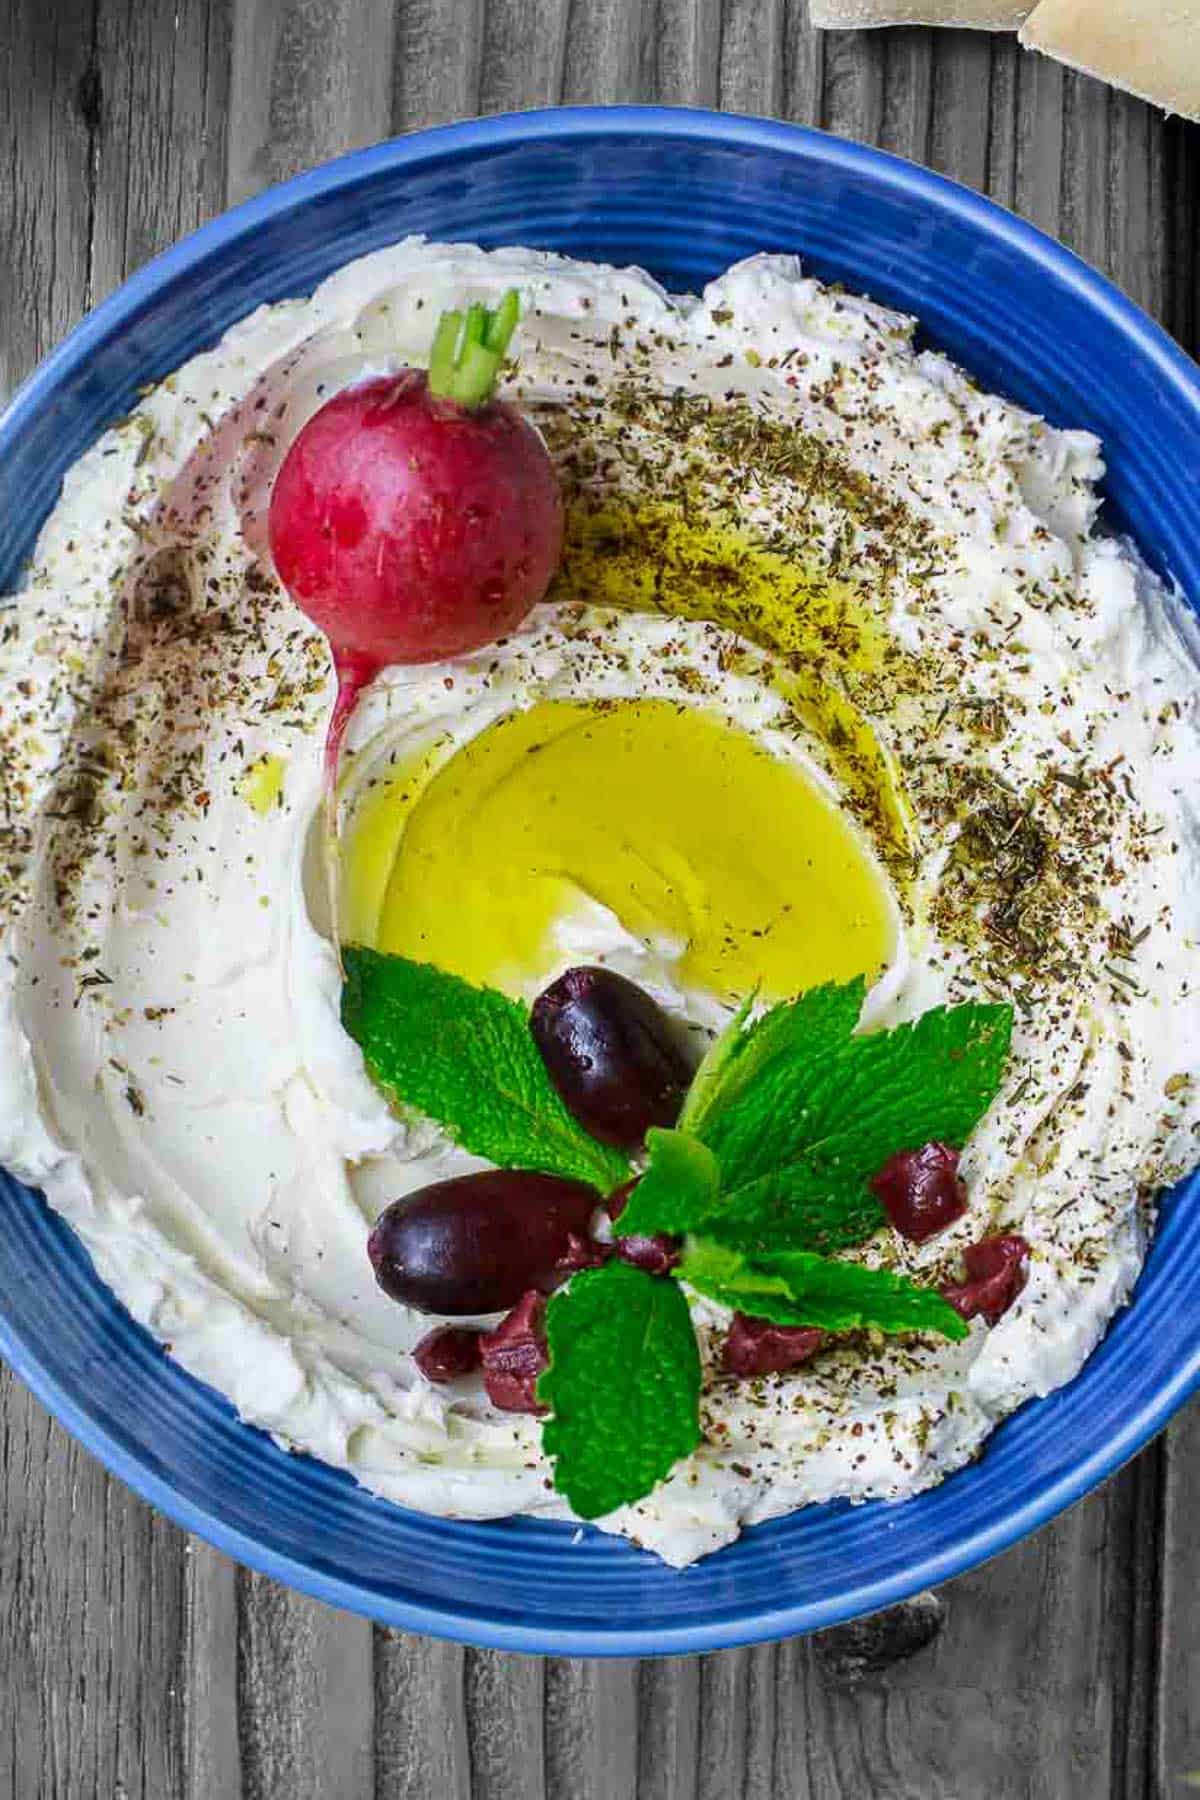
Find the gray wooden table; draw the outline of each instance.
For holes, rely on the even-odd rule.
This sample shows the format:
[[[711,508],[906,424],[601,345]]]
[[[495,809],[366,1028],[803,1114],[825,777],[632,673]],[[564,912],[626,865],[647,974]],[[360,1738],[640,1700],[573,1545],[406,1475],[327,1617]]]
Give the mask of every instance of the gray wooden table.
[[[416,1640],[314,1604],[233,1565],[152,1512],[82,1452],[7,1373],[0,1382],[0,1798],[399,1800],[976,1800],[1181,1796],[1200,1787],[1200,1409],[1194,1409],[1102,1491],[991,1565],[873,1623],[778,1647],[640,1664],[525,1659]],[[85,312],[151,254],[228,204],[327,155],[404,130],[483,112],[562,102],[690,102],[808,122],[903,153],[983,190],[1064,239],[1109,274],[1195,353],[1200,337],[1200,131],[984,35],[911,31],[820,36],[807,27],[804,0],[0,0],[0,396]]]

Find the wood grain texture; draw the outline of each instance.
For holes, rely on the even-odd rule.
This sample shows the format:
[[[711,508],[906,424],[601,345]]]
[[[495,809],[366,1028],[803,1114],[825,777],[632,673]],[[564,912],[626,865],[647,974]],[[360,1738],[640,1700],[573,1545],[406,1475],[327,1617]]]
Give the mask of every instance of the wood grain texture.
[[[819,1638],[812,1651],[821,1677],[823,1771],[814,1770],[813,1793],[880,1791],[929,1800],[954,1800],[972,1780],[990,1797],[1056,1800],[1063,1795],[1123,1795],[1143,1792],[1124,1765],[1143,1748],[1144,1718],[1136,1714],[1126,1656],[1142,1567],[1130,1568],[1139,1474],[1118,1481],[1013,1553],[941,1590],[946,1616],[931,1643],[878,1673],[849,1678],[823,1663]]]
[[[381,1629],[375,1633],[374,1662],[376,1794],[392,1800],[417,1800],[424,1795],[445,1796],[445,1800],[472,1800],[471,1765],[467,1734],[464,1692],[465,1653],[461,1648]]]
[[[473,1800],[547,1800],[543,1712],[546,1664],[540,1659],[480,1650],[467,1651],[464,1661],[464,1690]]]
[[[563,0],[491,0],[485,10],[478,102],[479,113],[496,113],[558,104],[564,91],[568,9]],[[403,71],[397,68],[395,127],[400,129],[408,117]],[[422,55],[419,43],[412,52],[417,59]]]
[[[294,1800],[369,1800],[374,1792],[374,1690],[371,1628],[359,1618],[310,1601],[258,1575],[243,1571],[238,1579],[238,1718],[242,1788],[247,1800],[268,1800],[276,1794]]]
[[[485,0],[407,0],[397,9],[393,69],[392,102],[393,130],[410,130],[473,115],[479,112],[486,8]],[[506,41],[514,57],[509,76],[515,75],[521,58],[532,50],[535,40],[514,34]],[[553,35],[554,25],[535,5],[525,17],[528,26],[549,24]],[[520,106],[523,102],[515,96],[505,103]],[[558,53],[552,46],[551,59]]]
[[[546,1790],[553,1800],[629,1800],[636,1792],[638,1753],[636,1664],[625,1660],[595,1661],[554,1659],[546,1663],[544,1696],[544,1741]]]
[[[396,9],[389,0],[240,0],[233,7],[230,99],[226,124],[229,203],[235,203],[304,167],[387,135],[391,95],[390,77]]]
[[[1200,1569],[1200,1512],[1195,1499],[1200,1487],[1200,1407],[1194,1406],[1168,1430],[1165,1447],[1165,1470],[1160,1547],[1162,1575],[1161,1605],[1155,1644],[1157,1701],[1151,1759],[1149,1791],[1156,1795],[1181,1797],[1200,1788],[1200,1606],[1196,1603]]]
[[[208,1800],[214,1796],[240,1796],[243,1792],[239,1719],[237,1566],[199,1539],[188,1541],[186,1584],[186,1642],[183,1665],[184,1702],[183,1800]]]
[[[105,1800],[120,1792],[130,1800],[154,1800],[180,1791],[184,1662],[184,1538],[80,1450],[5,1371],[0,1379],[0,1484],[0,1613],[6,1624],[0,1636],[0,1793],[34,1800],[39,1795]]]
[[[675,1800],[675,1796],[699,1794],[701,1740],[700,1713],[702,1659],[695,1657],[643,1661],[638,1670],[638,1800]]]
[[[0,109],[0,234],[5,253],[0,259],[0,400],[6,399],[37,361],[78,318],[89,302],[91,213],[94,200],[95,90],[92,76],[93,18],[91,0],[74,8],[48,7],[43,0],[3,0],[0,11]]]
[[[225,123],[228,107],[227,64],[224,53],[228,20],[222,0],[177,0],[171,8],[142,4],[142,0],[105,0],[97,9],[93,63],[93,102],[96,116],[90,298],[94,303],[158,251],[222,208],[224,201]]]
[[[406,1637],[312,1604],[192,1543],[110,1480],[7,1378],[1,1383],[0,1644],[0,1795],[210,1800],[337,1795],[352,1800],[936,1800],[1168,1800],[1200,1766],[1200,1538],[1193,1498],[1200,1481],[1200,1426],[1195,1412],[1101,1492],[999,1561],[862,1627],[780,1646],[639,1665],[514,1658]],[[791,0],[0,0],[0,229],[0,391],[8,391],[59,334],[126,272],[208,214],[311,162],[383,135],[474,113],[570,101],[698,102],[814,123],[913,157],[977,187],[1076,246],[1195,349],[1200,341],[1200,131],[1018,50],[1012,40],[964,32],[815,33]]]

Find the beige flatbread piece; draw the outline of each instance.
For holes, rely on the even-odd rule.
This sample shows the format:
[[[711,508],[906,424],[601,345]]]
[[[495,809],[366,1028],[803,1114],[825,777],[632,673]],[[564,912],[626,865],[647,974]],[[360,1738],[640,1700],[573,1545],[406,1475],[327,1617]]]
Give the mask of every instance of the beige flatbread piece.
[[[1014,30],[1029,13],[1033,0],[1020,5],[1020,0],[810,0],[810,22],[815,27],[829,29],[847,29],[909,24],[964,26],[992,30]]]
[[[1174,113],[1200,119],[1200,0],[1039,0],[1019,35],[1022,43],[1123,88]]]

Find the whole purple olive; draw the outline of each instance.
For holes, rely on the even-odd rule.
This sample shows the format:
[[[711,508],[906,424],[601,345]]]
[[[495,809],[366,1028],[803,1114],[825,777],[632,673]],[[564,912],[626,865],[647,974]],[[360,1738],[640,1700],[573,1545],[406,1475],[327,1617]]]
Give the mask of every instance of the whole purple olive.
[[[394,1201],[381,1213],[367,1243],[379,1286],[393,1299],[422,1311],[452,1317],[497,1312],[511,1308],[531,1287],[549,1291],[567,1277],[572,1238],[585,1238],[600,1196],[585,1184],[530,1171],[487,1170],[437,1183]]]
[[[650,1126],[671,1127],[677,1119],[693,1073],[692,1063],[677,1039],[671,1020],[651,997],[627,978],[602,967],[575,967],[565,972],[534,1001],[530,1018],[532,1032],[552,1080],[568,1110],[591,1135],[614,1148],[638,1148]]]

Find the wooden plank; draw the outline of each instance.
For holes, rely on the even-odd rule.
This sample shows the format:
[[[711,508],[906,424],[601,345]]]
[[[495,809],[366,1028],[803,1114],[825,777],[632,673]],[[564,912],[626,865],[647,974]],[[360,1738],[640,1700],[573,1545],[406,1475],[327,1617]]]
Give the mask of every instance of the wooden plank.
[[[652,31],[653,15],[651,0],[586,0],[586,4],[573,4],[569,10],[562,99],[568,103],[630,103],[655,99],[653,87]]]
[[[486,7],[477,0],[421,0],[402,9],[397,49],[393,116],[396,129],[409,129],[457,117],[567,102],[624,102],[657,98],[676,104],[717,104],[722,25],[720,0],[593,0],[592,5],[571,7],[562,0],[490,0]]]
[[[817,111],[811,122],[839,135],[870,143],[880,142],[884,113],[884,92],[888,53],[893,33],[830,32],[824,34],[823,82]]]
[[[945,1800],[976,1792],[995,1800],[1063,1800],[1067,1797],[1139,1794],[1126,1754],[1145,1721],[1136,1716],[1125,1659],[1133,1640],[1131,1612],[1136,1582],[1121,1560],[1135,1552],[1137,1475],[1128,1475],[1007,1556],[942,1589],[940,1628],[925,1647],[911,1635],[912,1609],[889,1643],[886,1615],[875,1655],[880,1667],[860,1670],[841,1653],[840,1633],[817,1639],[803,1660],[810,1664],[802,1687],[820,1727],[815,1734],[819,1759],[811,1771],[813,1793],[892,1792]],[[1135,1577],[1148,1573],[1139,1557]]]
[[[700,1737],[701,1663],[700,1657],[645,1660],[638,1670],[637,1706],[638,1710],[638,1800],[677,1800],[698,1794]]]
[[[1063,184],[1064,86],[1075,78],[1047,59],[1022,56],[1018,64],[1014,100],[1014,132],[1015,148],[1013,205],[1017,211],[1052,235],[1057,231],[1062,216]]]
[[[774,1793],[786,1793],[797,1800],[807,1800],[810,1792],[805,1765],[792,1754],[792,1722],[781,1715],[776,1704],[777,1695],[787,1704],[782,1687],[795,1660],[795,1642],[727,1653],[702,1660],[700,1706],[702,1726],[698,1756],[698,1800],[719,1800],[720,1795],[735,1794],[739,1800],[769,1800]],[[810,1717],[805,1709],[794,1722],[803,1740],[810,1732]]]
[[[1017,95],[1021,64],[1025,60],[1012,36],[1002,36],[990,40],[990,81],[988,110],[983,123],[986,136],[986,179],[982,188],[990,197],[1015,210],[1018,122]]]
[[[425,1800],[426,1796],[438,1796],[438,1800],[474,1800],[464,1697],[464,1651],[459,1647],[385,1630],[376,1632],[374,1672],[375,1710],[375,1793],[383,1800]]]
[[[935,48],[939,34],[909,27],[887,34],[881,101],[881,117],[876,141],[883,148],[915,161],[929,162],[933,122],[933,80]]]
[[[289,1800],[370,1800],[374,1793],[374,1691],[371,1628],[354,1615],[339,1612],[302,1597],[257,1574],[242,1569],[237,1578],[240,1759],[245,1800],[270,1800],[285,1794]]]
[[[126,1796],[128,1800],[158,1800],[179,1790],[183,1731],[181,1677],[184,1636],[184,1540],[180,1531],[147,1508],[76,1445],[5,1369],[0,1372],[0,1611],[6,1626],[0,1637],[0,1792],[17,1800]]]
[[[784,108],[785,26],[793,15],[785,8],[784,0],[724,0],[719,68],[720,104],[726,110],[746,113],[779,114]],[[803,30],[805,43],[823,46],[823,36]]]
[[[40,0],[8,0],[0,9],[0,42],[7,48],[0,60],[0,157],[7,176],[0,184],[0,321],[0,403],[5,400],[45,352],[73,324],[89,302],[90,221],[95,189],[94,165],[97,108],[92,59],[92,19],[90,5],[76,19]]]
[[[695,1703],[693,1665],[667,1662],[653,1670],[654,1712],[643,1715],[643,1735],[693,1706],[691,1734],[669,1775],[640,1751],[655,1793],[708,1800],[763,1800],[782,1792],[797,1800],[876,1794],[935,1800],[1060,1800],[1070,1796],[1139,1795],[1148,1696],[1141,1680],[1148,1645],[1135,1613],[1146,1620],[1153,1591],[1154,1545],[1145,1541],[1141,1473],[1134,1471],[1007,1556],[943,1589],[859,1624],[787,1644],[700,1658]]]
[[[480,113],[492,113],[559,104],[563,93],[568,19],[568,8],[563,0],[489,0],[485,17],[478,105]],[[397,92],[403,91],[398,79]]]
[[[1200,1607],[1196,1606],[1200,1582],[1200,1510],[1195,1503],[1200,1484],[1200,1407],[1194,1404],[1170,1429],[1166,1437],[1164,1501],[1161,1525],[1161,1549],[1164,1578],[1157,1649],[1157,1712],[1150,1787],[1152,1795],[1183,1796],[1200,1788]]]
[[[474,115],[480,110],[486,0],[407,0],[397,11],[391,109],[394,131],[410,130]],[[550,26],[550,67],[557,61],[558,28]],[[525,105],[515,90],[504,104]],[[544,15],[531,7],[534,18],[544,23]],[[539,9],[545,0],[535,0]]]
[[[1200,127],[1181,119],[1172,119],[1163,126],[1164,147],[1166,292],[1164,321],[1177,339],[1196,356],[1200,356]]]
[[[988,34],[971,31],[953,31],[934,34],[933,87],[928,152],[930,166],[983,192],[987,187],[989,134],[988,130],[993,78],[993,40]]]
[[[188,1539],[186,1576],[187,1636],[183,1681],[185,1719],[182,1800],[212,1800],[216,1795],[234,1800],[243,1793],[239,1730],[237,1580],[237,1566],[199,1539]]]
[[[718,105],[722,28],[721,0],[660,0],[654,34],[655,75],[654,80],[655,99],[664,104],[699,106]]]
[[[472,1800],[547,1800],[542,1719],[545,1665],[541,1659],[480,1650],[467,1651],[464,1664],[464,1691]]]
[[[1169,242],[1170,230],[1167,213],[1167,174],[1161,121],[1148,105],[1122,93],[1112,92],[1109,109],[1109,163],[1107,174],[1112,210],[1108,236],[1109,260],[1106,267],[1119,281],[1125,292],[1153,315],[1165,320],[1168,296]]]
[[[227,17],[223,0],[179,0],[171,7],[141,4],[139,0],[103,0],[97,12],[93,102],[100,120],[93,213],[91,300],[99,299],[153,255],[220,210],[225,201],[223,125],[228,106]]]
[[[233,204],[304,167],[388,135],[396,7],[389,0],[232,0],[232,80],[228,116],[228,201]]]
[[[637,1795],[637,1663],[630,1661],[600,1661],[553,1659],[546,1663],[544,1693],[545,1790],[555,1800],[634,1800]]]

